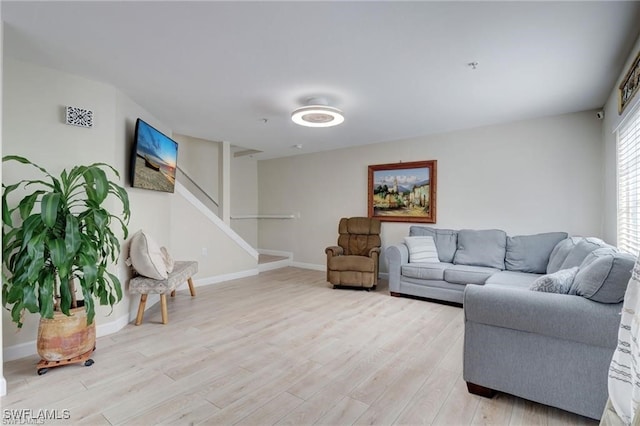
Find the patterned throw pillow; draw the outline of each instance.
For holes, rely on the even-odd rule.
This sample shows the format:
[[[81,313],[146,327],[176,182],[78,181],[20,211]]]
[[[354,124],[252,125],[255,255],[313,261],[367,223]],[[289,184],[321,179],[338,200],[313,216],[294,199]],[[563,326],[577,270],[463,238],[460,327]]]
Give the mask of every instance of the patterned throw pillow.
[[[404,239],[409,251],[409,263],[440,262],[434,239],[432,236],[409,236]]]
[[[579,267],[572,267],[574,268],[560,270],[552,274],[545,275],[535,280],[531,285],[530,290],[552,293],[568,294],[571,288],[571,286],[578,271]]]

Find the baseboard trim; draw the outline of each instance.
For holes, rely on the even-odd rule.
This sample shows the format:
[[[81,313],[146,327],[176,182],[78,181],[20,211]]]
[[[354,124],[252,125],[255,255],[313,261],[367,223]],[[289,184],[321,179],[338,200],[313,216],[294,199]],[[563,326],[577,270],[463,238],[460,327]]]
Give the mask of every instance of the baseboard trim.
[[[35,355],[37,352],[36,345],[36,341],[34,340],[32,341],[26,342],[18,344],[3,348],[3,362],[11,361],[29,356]]]
[[[258,271],[263,272],[278,269],[290,266],[292,265],[292,263],[291,259],[282,259],[284,260],[275,261],[266,263],[258,264]]]
[[[309,263],[299,262],[292,262],[291,266],[300,268],[305,269],[320,271],[326,271],[326,265],[322,265]]]
[[[257,249],[258,253],[260,254],[276,256],[282,256],[286,257],[290,259],[293,259],[293,253],[288,251],[275,250],[265,249]]]

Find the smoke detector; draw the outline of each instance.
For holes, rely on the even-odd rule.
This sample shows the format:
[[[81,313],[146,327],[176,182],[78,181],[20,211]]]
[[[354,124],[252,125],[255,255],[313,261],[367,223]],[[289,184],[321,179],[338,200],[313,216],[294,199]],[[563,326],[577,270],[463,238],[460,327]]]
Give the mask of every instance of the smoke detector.
[[[310,127],[330,127],[338,125],[345,121],[342,111],[328,105],[326,100],[321,98],[310,98],[305,106],[297,109],[292,112],[291,117],[293,122],[300,125]]]

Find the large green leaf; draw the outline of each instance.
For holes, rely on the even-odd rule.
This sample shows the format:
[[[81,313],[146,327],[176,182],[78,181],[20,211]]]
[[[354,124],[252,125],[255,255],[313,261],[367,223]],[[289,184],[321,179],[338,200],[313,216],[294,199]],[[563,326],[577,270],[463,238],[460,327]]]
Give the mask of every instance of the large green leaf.
[[[45,225],[49,228],[53,228],[56,222],[58,215],[58,209],[60,202],[61,194],[57,193],[47,193],[42,196],[41,205],[41,213],[42,219]]]
[[[43,272],[39,281],[39,297],[40,313],[43,318],[53,318],[55,290],[55,275],[43,271]]]
[[[27,310],[32,313],[36,313],[39,312],[38,299],[36,293],[36,286],[24,286],[23,289],[22,303]]]
[[[25,197],[20,201],[19,206],[20,216],[23,221],[30,215],[37,200],[39,196],[43,194],[46,191],[39,190]]]
[[[34,214],[25,219],[22,225],[23,233],[23,242],[22,247],[25,248],[31,241],[31,239],[44,231],[44,225],[40,214]]]
[[[87,290],[87,286],[82,286],[83,291],[84,303],[87,314],[87,326],[94,322],[95,312],[94,301],[92,297],[92,293]]]
[[[47,241],[47,246],[49,249],[52,263],[58,270],[61,279],[65,279],[68,278],[70,271],[69,265],[68,265],[70,258],[73,254],[67,252],[65,242],[63,239],[52,238]]]
[[[90,200],[99,205],[106,199],[109,191],[109,183],[106,174],[102,169],[95,167],[88,167],[83,174],[86,184],[87,194]]]
[[[97,276],[97,269],[96,258],[89,256],[84,253],[80,253],[79,257],[80,259],[80,265],[82,269],[85,282],[85,285],[91,285],[96,282]]]
[[[65,246],[67,251],[71,254],[75,254],[80,247],[81,243],[81,238],[79,222],[77,218],[72,214],[68,213],[66,217],[65,240]]]
[[[121,284],[119,280],[115,275],[110,273],[107,271],[105,271],[111,280],[112,282],[112,286],[116,293],[116,300],[119,301],[122,299],[122,288]]]
[[[65,280],[60,283],[59,289],[60,287],[60,309],[65,315],[69,315],[70,311],[72,298],[70,289],[66,280]]]
[[[123,217],[124,221],[128,221],[130,214],[130,208],[128,195],[125,189],[115,183],[111,183],[110,187],[112,190],[111,192],[115,194],[119,199],[122,203],[123,207]],[[126,234],[123,238],[127,238]]]

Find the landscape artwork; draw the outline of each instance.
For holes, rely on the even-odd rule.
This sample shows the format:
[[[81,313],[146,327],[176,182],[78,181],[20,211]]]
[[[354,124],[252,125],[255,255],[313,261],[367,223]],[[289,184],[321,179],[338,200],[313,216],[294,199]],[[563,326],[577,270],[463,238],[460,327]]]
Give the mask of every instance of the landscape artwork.
[[[437,160],[397,163],[368,166],[368,216],[383,221],[436,223],[436,178]]]
[[[137,126],[136,136],[135,159],[133,179],[133,186],[135,187],[167,192],[174,192],[177,158],[178,144],[174,141],[140,119]]]

